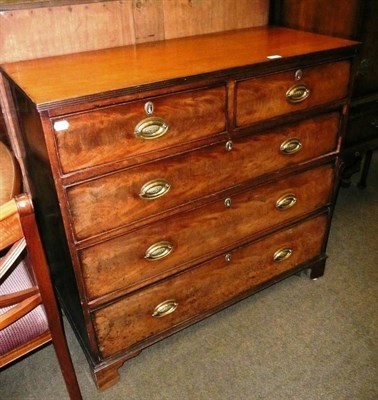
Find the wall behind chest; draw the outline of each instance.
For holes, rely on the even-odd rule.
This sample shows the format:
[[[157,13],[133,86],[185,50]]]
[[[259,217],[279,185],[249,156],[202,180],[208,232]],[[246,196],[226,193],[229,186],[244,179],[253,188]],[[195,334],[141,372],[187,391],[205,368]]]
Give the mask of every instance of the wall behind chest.
[[[93,50],[159,40],[237,29],[266,25],[268,20],[269,0],[186,0],[133,0],[111,1],[16,1],[11,4],[0,0],[0,63]]]

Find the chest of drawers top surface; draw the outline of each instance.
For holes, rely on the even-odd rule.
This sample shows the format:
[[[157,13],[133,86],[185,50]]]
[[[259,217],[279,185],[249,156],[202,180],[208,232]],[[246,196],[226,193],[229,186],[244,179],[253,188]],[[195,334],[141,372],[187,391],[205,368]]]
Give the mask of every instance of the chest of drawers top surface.
[[[356,42],[283,28],[272,27],[255,28],[177,39],[75,54],[4,64],[2,69],[40,109],[48,109],[60,104],[83,101],[89,98],[106,97],[125,93],[132,88],[139,90],[142,85],[151,88],[167,85],[169,81],[176,83],[183,83],[210,75],[220,77],[259,65],[265,68],[288,60],[331,51],[347,51],[356,46]]]

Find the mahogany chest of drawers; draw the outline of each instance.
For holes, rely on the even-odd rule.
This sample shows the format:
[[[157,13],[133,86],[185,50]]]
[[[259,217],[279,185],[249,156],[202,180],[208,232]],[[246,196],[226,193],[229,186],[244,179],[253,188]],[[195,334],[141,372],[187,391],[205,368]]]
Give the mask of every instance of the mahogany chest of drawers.
[[[357,43],[281,28],[263,27],[3,65],[2,70],[9,82],[21,129],[32,190],[46,249],[60,300],[86,353],[98,386],[104,388],[117,381],[119,366],[147,346],[273,283],[302,270],[309,270],[312,279],[323,275],[326,245],[339,174],[339,152],[351,89],[350,76]]]

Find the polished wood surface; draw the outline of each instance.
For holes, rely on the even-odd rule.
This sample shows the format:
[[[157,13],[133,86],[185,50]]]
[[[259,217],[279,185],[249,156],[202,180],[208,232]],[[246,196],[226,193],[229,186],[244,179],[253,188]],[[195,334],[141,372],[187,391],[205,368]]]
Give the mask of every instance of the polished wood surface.
[[[108,357],[120,350],[139,343],[145,340],[152,340],[155,336],[197,316],[201,315],[220,305],[256,288],[260,284],[269,280],[298,265],[317,257],[321,249],[323,240],[326,230],[326,218],[320,217],[279,233],[251,245],[240,248],[228,253],[231,257],[230,261],[225,260],[225,254],[202,266],[193,270],[134,294],[94,313],[94,322],[102,357]],[[153,318],[152,314],[156,306],[169,299],[174,299],[178,304],[177,309],[170,314],[160,318]],[[293,250],[293,255],[285,261],[275,262],[272,257],[276,251],[288,247]]]
[[[258,233],[326,206],[330,201],[331,188],[334,182],[334,171],[332,166],[327,165],[282,180],[231,196],[231,207],[225,206],[225,198],[212,204],[152,224],[123,236],[86,249],[81,252],[83,274],[89,297],[94,298],[118,289],[126,288],[136,284],[145,284],[152,279],[156,280],[185,266],[197,259],[211,256],[222,248],[230,248]],[[149,261],[144,258],[148,247],[162,240],[170,242],[174,249],[167,257],[154,261]],[[297,197],[297,203],[292,207],[284,211],[276,209],[276,202],[283,196],[292,193]],[[253,221],[253,223],[241,223],[241,221]]]
[[[147,98],[142,101],[138,101],[112,107],[106,107],[85,113],[63,116],[52,121],[55,124],[65,120],[69,125],[68,129],[57,131],[55,135],[63,174],[77,170],[107,163],[156,152],[164,148],[176,146],[185,142],[193,142],[210,136],[214,136],[226,131],[226,90],[225,85],[211,89],[203,89],[164,96]],[[138,138],[135,133],[136,126],[142,121],[151,116],[162,118],[168,126],[168,132],[163,136],[154,140]],[[150,116],[145,112],[145,106],[147,102],[152,102],[154,111]]]
[[[125,88],[130,88],[148,84],[157,84],[163,81],[180,79],[217,72],[263,63],[268,65],[277,62],[266,58],[272,55],[280,55],[284,59],[318,53],[355,46],[354,42],[307,33],[284,28],[263,27],[216,34],[212,34],[153,43],[140,44],[136,47],[132,46],[69,55],[2,65],[2,69],[22,90],[27,92],[32,101],[39,106],[50,107],[56,103],[108,92],[115,93]],[[159,63],[163,68],[156,68]]]
[[[339,116],[335,114],[324,115],[279,129],[232,141],[232,150],[227,152],[226,141],[172,157],[166,158],[73,186],[67,189],[67,198],[70,205],[75,236],[79,241],[115,228],[148,218],[158,215],[163,216],[172,213],[173,209],[189,202],[244,183],[257,177],[294,164],[299,164],[329,153],[336,151]],[[141,188],[147,183],[162,178],[172,187],[161,197],[149,200],[140,197]],[[280,145],[294,136],[302,142],[302,149],[294,154],[285,154],[280,151]],[[109,218],[102,218],[105,212]],[[117,207],[113,202],[117,198]]]
[[[349,66],[357,48],[357,43],[284,29],[264,27],[167,41],[34,61],[4,65],[18,112],[18,122],[22,129],[45,242],[59,294],[67,316],[74,325],[89,361],[98,387],[107,387],[118,379],[117,368],[148,345],[254,292],[296,272],[310,268],[312,277],[320,277],[324,271],[325,249],[340,167],[338,155],[349,99]],[[276,233],[303,225],[306,249],[304,257],[271,269],[271,254],[261,254],[251,260],[257,284],[240,281],[217,267],[217,259],[253,242],[281,245]],[[269,109],[238,127],[237,113],[242,106],[244,119],[251,115],[247,108],[256,98],[250,90],[244,93],[249,96],[244,105],[240,105],[240,85],[253,81],[275,82],[276,77],[290,75],[290,83],[299,68],[306,74],[298,80],[307,79],[307,71],[315,71],[311,93],[318,101],[296,108],[286,107],[286,92],[261,91],[262,109]],[[139,322],[137,299],[141,298],[152,304],[156,286],[165,289],[169,282],[177,282],[183,300],[197,305],[189,317],[158,330],[143,318]],[[153,135],[163,114],[169,128],[161,137],[147,140],[135,137],[135,124],[150,117],[157,124],[144,132]],[[156,184],[150,193],[165,191],[165,196],[148,200],[140,198],[141,189],[152,183]],[[216,281],[206,279],[208,269],[218,270],[217,285],[224,294],[212,289]],[[321,214],[321,222],[313,229],[306,222]],[[173,310],[174,302],[159,306],[157,313]],[[280,104],[278,114],[263,105]],[[211,292],[208,299],[196,299],[196,294]],[[124,339],[124,330],[130,321],[127,330],[131,340]],[[290,255],[290,251],[279,251],[278,257]],[[188,277],[193,277],[194,293]],[[155,107],[145,106],[151,100]],[[336,90],[330,82],[336,80]]]
[[[350,63],[346,61],[342,61],[337,63],[327,64],[301,69],[302,74],[302,78],[298,79],[295,78],[296,69],[285,73],[242,81],[237,84],[236,113],[236,124],[240,126],[251,124],[260,120],[275,117],[287,113],[294,112],[332,101],[344,98],[348,94]],[[295,103],[290,103],[287,98],[286,94],[289,89],[296,85],[305,85],[309,91],[309,95],[305,100]]]
[[[109,0],[101,1],[97,0],[77,1],[71,0],[53,1],[24,1],[8,2],[0,1],[0,63],[87,51],[186,36],[266,25],[268,20],[269,0],[202,0]]]

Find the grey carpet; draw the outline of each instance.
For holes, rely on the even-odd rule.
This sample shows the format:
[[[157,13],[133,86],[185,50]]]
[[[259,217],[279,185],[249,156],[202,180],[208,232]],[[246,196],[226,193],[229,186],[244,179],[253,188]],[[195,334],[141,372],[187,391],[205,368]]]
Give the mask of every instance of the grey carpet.
[[[118,384],[102,393],[97,391],[93,382],[84,356],[68,325],[68,339],[84,399],[173,400],[350,400],[374,400],[378,399],[378,220],[378,152],[373,158],[367,189],[361,190],[354,185],[350,188],[340,190],[328,246],[329,257],[325,276],[315,282],[303,277],[294,276],[235,305],[147,349],[120,369],[121,379]],[[68,398],[52,346],[49,346],[0,373],[0,399],[33,399],[60,400]]]

